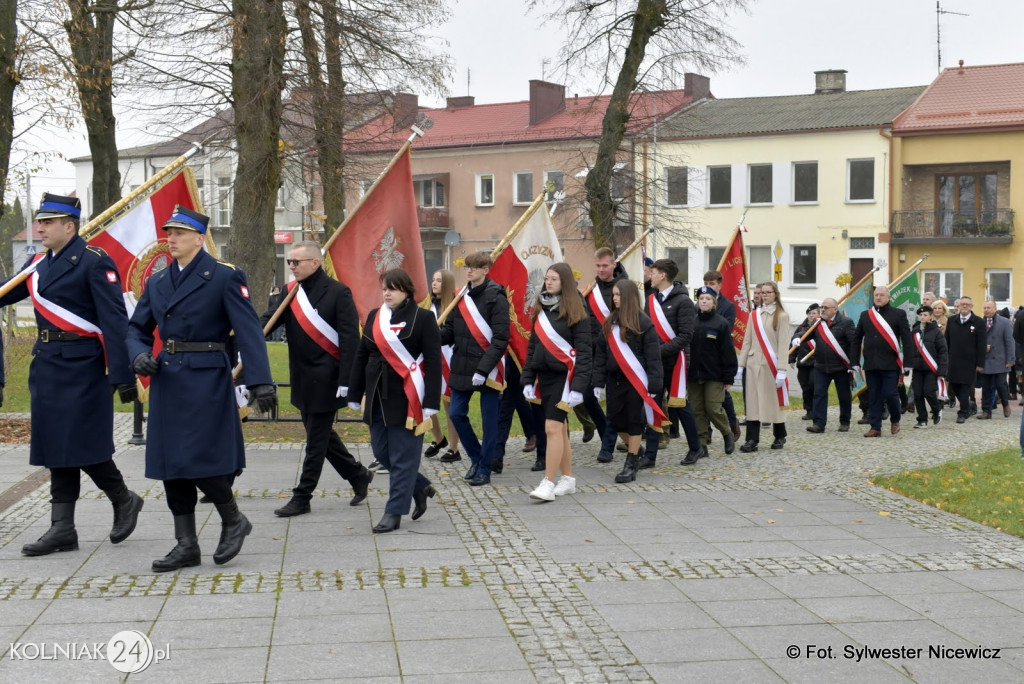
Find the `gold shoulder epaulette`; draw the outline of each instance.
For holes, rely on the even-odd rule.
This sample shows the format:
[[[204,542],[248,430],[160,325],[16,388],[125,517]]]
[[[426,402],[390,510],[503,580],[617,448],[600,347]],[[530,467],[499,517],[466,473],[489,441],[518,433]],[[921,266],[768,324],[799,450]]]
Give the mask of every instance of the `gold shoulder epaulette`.
[[[237,268],[234,264],[224,261],[220,260],[217,260],[217,263],[231,268],[234,270],[238,270],[238,266]]]
[[[86,249],[100,256],[107,256],[107,253],[101,248],[90,245],[86,245]]]

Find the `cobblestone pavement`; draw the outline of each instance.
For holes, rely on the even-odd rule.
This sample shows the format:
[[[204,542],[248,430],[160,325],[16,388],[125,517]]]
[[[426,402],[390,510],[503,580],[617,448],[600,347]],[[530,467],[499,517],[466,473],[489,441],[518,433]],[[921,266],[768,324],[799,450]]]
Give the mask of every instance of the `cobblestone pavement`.
[[[239,506],[255,524],[241,555],[224,567],[209,560],[220,530],[215,512],[200,506],[202,566],[167,575],[153,574],[148,567],[174,544],[161,484],[143,478],[143,447],[123,446],[131,433],[130,416],[117,417],[118,465],[147,502],[135,534],[122,545],[109,544],[110,506],[86,478],[76,514],[81,550],[39,558],[21,557],[20,548],[48,526],[48,486],[27,463],[27,446],[0,446],[0,678],[4,681],[202,681],[247,682],[352,678],[384,682],[479,681],[484,674],[495,682],[774,681],[1024,681],[1024,541],[874,487],[867,480],[876,474],[926,466],[1018,444],[1019,407],[1011,418],[957,425],[949,419],[934,427],[866,441],[860,432],[836,433],[834,412],[825,435],[808,434],[796,411],[789,417],[786,449],[745,454],[722,455],[717,440],[710,456],[689,469],[678,464],[686,445],[676,442],[632,485],[615,485],[612,479],[622,463],[596,464],[596,444],[573,443],[578,492],[545,505],[527,498],[539,478],[519,439],[510,440],[506,471],[489,487],[471,488],[460,478],[468,464],[424,459],[422,469],[439,490],[424,517],[387,536],[369,533],[386,501],[387,476],[375,478],[367,504],[349,508],[350,489],[328,467],[309,515],[280,520],[271,513],[288,498],[301,466],[301,445],[249,445],[247,470],[237,483]],[[124,676],[102,658],[112,637],[125,629],[146,633],[159,659],[141,672]],[[372,460],[367,444],[351,448],[364,463]]]

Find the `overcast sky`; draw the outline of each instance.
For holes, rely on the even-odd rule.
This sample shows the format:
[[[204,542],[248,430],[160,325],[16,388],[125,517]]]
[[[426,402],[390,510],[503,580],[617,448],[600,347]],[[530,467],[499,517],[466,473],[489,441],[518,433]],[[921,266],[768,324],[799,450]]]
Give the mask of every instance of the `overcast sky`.
[[[740,43],[747,63],[710,75],[712,92],[718,97],[736,97],[812,93],[815,70],[846,69],[848,90],[858,90],[927,84],[937,75],[936,0],[859,0],[850,3],[831,0],[761,0],[751,3],[750,13],[730,16],[731,33]],[[452,20],[438,31],[457,67],[450,87],[452,95],[467,95],[467,68],[470,72],[469,94],[475,95],[477,104],[528,99],[528,80],[542,77],[542,59],[556,59],[563,35],[560,26],[542,24],[540,12],[527,13],[524,0],[459,0],[453,3]],[[1020,32],[1024,24],[1024,2],[1017,0],[942,0],[942,10],[970,15],[943,14],[941,20],[943,67],[953,67],[962,58],[967,65],[994,64],[1024,61]],[[70,164],[55,164],[48,176],[33,177],[33,194],[37,196],[45,188],[69,190],[73,184]],[[63,147],[67,157],[89,153],[84,134],[79,133]],[[118,136],[122,147],[146,142],[127,131]],[[587,82],[570,83],[569,93],[587,94]],[[440,99],[423,97],[420,104],[441,105]],[[555,79],[549,66],[547,79]]]

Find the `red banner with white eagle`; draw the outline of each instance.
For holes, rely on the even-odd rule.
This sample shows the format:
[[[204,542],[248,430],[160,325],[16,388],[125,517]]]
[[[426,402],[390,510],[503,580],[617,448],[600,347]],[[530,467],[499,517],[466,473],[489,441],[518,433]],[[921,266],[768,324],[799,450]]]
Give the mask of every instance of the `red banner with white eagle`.
[[[524,216],[525,224],[496,259],[489,273],[489,278],[504,286],[509,301],[510,321],[509,351],[520,367],[525,363],[530,334],[532,310],[543,285],[543,278],[548,268],[554,263],[562,260],[561,248],[546,206],[543,202],[537,202],[531,207],[532,215]]]
[[[410,151],[406,150],[369,191],[329,248],[328,258],[336,278],[351,289],[361,321],[365,320],[370,310],[381,306],[382,298],[379,280],[380,273],[396,268],[404,269],[412,278],[418,301],[430,296],[422,246],[412,179]]]
[[[741,350],[750,315],[750,305],[748,297],[748,282],[744,248],[742,235],[745,229],[738,227],[735,231],[718,267],[723,277],[721,288],[720,297],[727,297],[736,307],[736,318],[732,332],[733,342],[737,353]]]

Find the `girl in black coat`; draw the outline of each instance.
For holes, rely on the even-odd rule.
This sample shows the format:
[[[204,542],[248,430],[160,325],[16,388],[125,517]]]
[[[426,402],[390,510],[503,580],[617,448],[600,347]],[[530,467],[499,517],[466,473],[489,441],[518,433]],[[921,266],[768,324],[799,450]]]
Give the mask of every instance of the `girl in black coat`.
[[[370,426],[371,446],[375,458],[390,471],[389,497],[383,517],[373,529],[374,533],[385,533],[399,528],[402,515],[409,511],[411,500],[416,502],[411,519],[417,520],[426,510],[427,499],[436,493],[429,481],[419,473],[424,430],[428,429],[430,418],[437,414],[440,405],[441,365],[440,333],[433,313],[416,306],[414,286],[410,277],[403,269],[393,269],[380,275],[384,306],[369,313],[357,351],[348,393],[349,407],[358,411],[360,399],[366,395],[363,419]],[[421,411],[410,405],[403,376],[399,371],[408,368],[413,374],[422,374]],[[399,345],[387,343],[387,330],[396,334]]]
[[[647,374],[646,393],[660,397],[664,382],[660,339],[649,317],[642,312],[636,283],[628,280],[619,280],[614,285],[611,311],[603,326],[603,335],[597,346],[597,355],[594,372],[594,394],[599,399],[607,397],[607,414],[621,439],[627,444],[628,452],[623,470],[614,478],[617,483],[633,482],[636,478],[641,440],[647,423],[643,398],[632,385],[611,350],[611,335],[616,334],[634,354]]]
[[[431,419],[431,428],[434,439],[424,453],[426,457],[431,458],[447,448],[441,459],[447,462],[460,460],[458,435],[451,421],[450,414],[450,391],[446,386],[448,378],[445,373],[442,395],[449,435],[446,439],[442,431],[439,418],[435,415]],[[430,308],[436,319],[445,311],[454,298],[456,290],[456,280],[453,272],[446,269],[440,269],[433,274],[431,286],[431,303]],[[449,356],[452,351],[450,345],[448,351]]]
[[[539,400],[544,409],[547,443],[545,477],[530,496],[541,501],[553,501],[557,495],[575,493],[575,479],[572,475],[571,454],[567,425],[567,410],[580,404],[590,381],[592,358],[590,323],[582,299],[577,290],[577,281],[567,263],[555,263],[546,271],[543,289],[534,310],[534,322],[521,379],[524,396],[531,401]],[[567,351],[549,348],[540,338],[554,339],[544,330],[549,330],[572,348]],[[573,374],[570,381],[564,352],[573,360]],[[556,485],[554,479],[560,469],[563,474]]]

